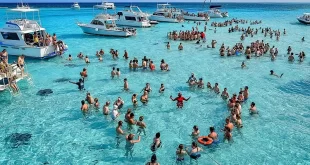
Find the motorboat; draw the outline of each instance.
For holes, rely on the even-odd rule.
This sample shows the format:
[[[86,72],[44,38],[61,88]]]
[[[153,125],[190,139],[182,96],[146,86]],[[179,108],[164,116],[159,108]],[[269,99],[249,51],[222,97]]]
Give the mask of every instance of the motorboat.
[[[117,27],[116,23],[114,22],[116,21],[115,16],[112,16],[108,14],[103,14],[103,13],[95,16],[95,17],[91,22],[87,24],[83,23],[77,23],[77,25],[81,28],[84,33],[88,34],[97,35],[110,36],[127,37],[136,35],[136,29],[130,28],[123,28]]]
[[[102,3],[98,5],[95,5],[94,8],[101,9],[115,9],[115,7],[114,3],[111,3],[102,1]]]
[[[170,4],[166,3],[168,4],[157,4],[157,10],[151,15],[150,15],[149,19],[153,21],[164,22],[176,23],[183,22],[184,20],[180,9],[174,8],[172,8]]]
[[[21,4],[17,4],[17,7],[15,8],[20,9],[30,9],[30,6],[26,4],[24,5],[23,1],[21,1]]]
[[[196,13],[198,14],[193,13],[189,13],[189,12],[182,11],[183,16],[184,20],[199,21],[207,21],[211,18],[208,16],[208,14],[201,12]]]
[[[310,24],[310,13],[305,13],[301,16],[296,18],[298,19],[297,20],[301,23],[306,24]]]
[[[56,36],[54,39],[49,36],[45,29],[46,28],[41,27],[41,23],[40,19],[39,10],[35,9],[15,8],[16,9],[11,9],[6,12],[8,17],[4,27],[0,29],[0,45],[2,49],[6,49],[9,54],[9,56],[13,55],[18,56],[23,54],[26,57],[37,58],[42,59],[54,57],[65,52],[68,48],[66,44],[62,41],[56,41]],[[16,17],[17,14],[20,18],[18,19],[14,19],[10,20],[8,16],[12,14]],[[33,20],[27,18],[27,13],[31,13]],[[37,15],[37,18],[34,16]]]
[[[71,9],[75,10],[79,10],[80,8],[79,4],[76,2],[75,3],[71,5]]]
[[[207,13],[210,18],[223,18],[223,16],[219,9],[215,8],[210,8],[210,9]]]
[[[147,14],[143,13],[138,6],[125,6],[124,10],[119,12],[117,12],[116,19],[116,24],[120,26],[124,26],[139,27],[151,27],[151,24],[147,16]]]

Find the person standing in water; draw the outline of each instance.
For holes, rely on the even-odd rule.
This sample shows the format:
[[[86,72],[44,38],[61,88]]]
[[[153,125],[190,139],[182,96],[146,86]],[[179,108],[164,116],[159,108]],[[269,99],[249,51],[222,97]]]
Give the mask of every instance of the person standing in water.
[[[184,164],[184,156],[188,155],[187,154],[186,150],[184,148],[183,144],[180,144],[178,147],[177,151],[176,149],[176,156],[177,156],[176,160],[176,164]]]
[[[139,117],[139,122],[138,120],[136,124],[138,127],[137,134],[140,135],[143,131],[144,135],[146,135],[145,131],[146,125],[143,121],[144,117],[142,116]]]
[[[78,85],[78,89],[81,90],[85,90],[84,85],[84,78],[81,78],[81,80],[80,78],[78,82],[73,82],[69,81],[70,83]]]
[[[137,140],[133,140],[133,139],[135,135],[133,134],[128,134],[130,135],[126,136],[126,143],[125,148],[126,152],[125,155],[128,159],[128,154],[130,154],[130,158],[132,159],[133,157],[132,155],[134,150],[133,149],[135,143],[139,143],[141,139],[141,138],[139,135]]]
[[[170,98],[172,101],[177,101],[177,107],[179,108],[183,108],[183,101],[187,101],[192,97],[187,98],[187,99],[183,97],[181,93],[178,93],[178,97],[177,97],[173,99],[171,95]]]
[[[145,165],[160,165],[157,161],[157,159],[156,154],[153,154],[151,158],[151,161],[146,163]]]
[[[124,90],[127,91],[129,90],[129,87],[128,82],[126,77],[124,80]]]
[[[124,131],[122,129],[123,122],[121,120],[120,122],[119,120],[118,125],[116,128],[116,147],[119,147],[120,142],[121,144],[121,139],[123,135],[125,135]]]
[[[150,149],[151,149],[152,152],[156,152],[156,150],[160,147],[161,147],[160,133],[158,132],[157,132],[153,140],[153,142]]]

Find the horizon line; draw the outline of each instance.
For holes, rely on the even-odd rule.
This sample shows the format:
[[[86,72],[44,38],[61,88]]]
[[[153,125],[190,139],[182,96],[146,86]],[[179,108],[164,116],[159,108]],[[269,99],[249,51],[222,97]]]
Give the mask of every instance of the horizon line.
[[[219,3],[255,3],[259,4],[270,3],[297,3],[310,4],[310,2],[296,1],[286,2],[272,1],[264,2],[260,1],[254,2],[256,1],[251,2],[237,1],[233,2],[229,1],[227,2],[221,1],[223,2],[216,2]],[[205,2],[200,2],[196,1],[192,2],[184,1],[165,2],[151,1],[146,2],[140,1],[134,1],[128,2],[128,1],[126,2],[111,2],[114,3],[203,3]],[[24,4],[42,3],[41,4],[48,3],[57,4],[55,3],[62,4],[66,4],[75,2],[77,1],[67,2],[62,2],[48,1],[44,2],[40,1],[42,2],[28,2]],[[0,4],[15,4],[20,2],[0,2]],[[99,2],[77,2],[80,3],[101,3]]]

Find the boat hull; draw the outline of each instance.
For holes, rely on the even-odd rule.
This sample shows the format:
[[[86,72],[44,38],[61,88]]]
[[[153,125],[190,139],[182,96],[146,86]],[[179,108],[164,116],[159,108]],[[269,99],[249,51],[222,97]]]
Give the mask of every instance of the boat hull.
[[[182,21],[177,20],[179,19],[173,18],[169,18],[162,16],[160,16],[152,15],[148,18],[153,21],[164,22],[175,23],[184,22]]]
[[[301,23],[305,24],[310,25],[310,21],[307,21],[300,18],[297,18],[297,20]]]
[[[183,15],[184,20],[198,21],[206,21],[209,20],[205,17],[203,17],[191,16]]]
[[[135,21],[128,21],[122,20],[118,20],[114,22],[119,26],[123,26],[138,27],[151,27],[151,26],[150,22],[146,21],[141,22]]]
[[[1,50],[2,49],[6,49],[8,53],[9,56],[18,56],[23,55],[28,58],[41,59],[46,59],[51,58],[57,56],[57,53],[55,52],[55,48],[52,46],[37,47],[29,46],[17,46],[7,45],[0,43]],[[66,51],[67,49],[63,50]]]
[[[72,10],[80,10],[80,7],[71,7]]]
[[[86,25],[88,24],[78,24],[78,25],[82,30],[84,33],[89,34],[96,35],[109,36],[126,37],[132,36],[133,34],[127,31],[122,31],[103,29],[99,27],[91,27]]]

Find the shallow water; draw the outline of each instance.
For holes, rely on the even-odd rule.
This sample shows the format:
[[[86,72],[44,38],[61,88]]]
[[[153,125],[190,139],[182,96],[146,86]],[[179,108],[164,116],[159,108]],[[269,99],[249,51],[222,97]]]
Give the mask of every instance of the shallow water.
[[[82,8],[79,12],[64,8],[41,8],[41,22],[49,33],[54,33],[68,44],[69,49],[64,58],[57,57],[46,61],[35,61],[27,60],[27,66],[35,85],[31,85],[26,81],[19,82],[22,95],[12,98],[7,91],[1,93],[0,135],[0,164],[42,164],[47,162],[51,164],[142,164],[149,160],[152,154],[149,147],[156,132],[160,132],[163,145],[157,152],[158,161],[162,164],[175,164],[175,150],[180,143],[190,146],[191,140],[190,134],[194,125],[198,125],[202,135],[207,135],[209,126],[215,126],[220,138],[224,138],[220,130],[223,126],[224,120],[229,114],[224,101],[218,96],[207,90],[190,90],[185,82],[192,71],[198,77],[203,77],[205,82],[218,82],[221,90],[226,86],[230,94],[237,93],[241,87],[249,86],[250,98],[243,106],[243,126],[242,130],[233,129],[233,144],[221,143],[217,147],[206,148],[199,160],[199,164],[215,164],[214,160],[221,164],[310,164],[310,135],[309,89],[310,65],[308,58],[302,63],[287,63],[286,48],[291,45],[294,53],[304,51],[308,57],[310,49],[309,27],[298,23],[295,17],[310,10],[310,5],[272,4],[228,4],[224,6],[229,12],[231,18],[255,20],[263,20],[262,24],[253,27],[270,27],[274,29],[286,29],[287,35],[281,36],[279,42],[259,34],[242,42],[246,45],[259,39],[274,45],[279,49],[279,56],[273,63],[268,56],[246,60],[247,69],[240,69],[241,62],[246,59],[242,56],[220,58],[217,52],[221,43],[231,46],[240,41],[240,32],[228,34],[228,27],[218,28],[215,35],[212,29],[207,32],[208,45],[215,38],[218,42],[217,49],[207,49],[206,44],[201,47],[193,42],[183,42],[184,51],[177,51],[178,41],[171,41],[171,50],[166,50],[165,45],[167,41],[166,35],[168,31],[186,29],[190,30],[194,23],[183,23],[184,28],[179,24],[160,24],[148,29],[138,29],[137,36],[129,38],[102,37],[86,35],[75,25],[77,21],[89,22],[93,15],[93,8]],[[99,98],[101,106],[107,101],[114,102],[119,95],[125,102],[120,119],[124,119],[124,114],[127,108],[132,108],[131,97],[132,93],[139,93],[148,81],[153,89],[150,100],[147,106],[140,105],[135,111],[136,119],[143,114],[147,127],[147,136],[141,136],[142,141],[134,146],[134,157],[132,161],[124,157],[124,141],[119,148],[115,148],[115,132],[116,122],[111,121],[110,116],[104,117],[101,112],[92,111],[85,119],[79,109],[81,100],[85,98],[86,91]],[[144,55],[155,61],[157,71],[152,72],[139,70],[135,72],[128,69],[128,61],[121,59],[114,61],[108,53],[110,48],[117,49],[122,57],[124,49],[128,51],[130,59],[137,57],[140,62]],[[13,149],[4,139],[14,133],[26,133],[33,134],[29,143]],[[89,76],[85,83],[85,92],[79,92],[76,85],[69,83],[65,80],[78,81],[79,73],[84,67],[88,69]],[[192,96],[181,111],[175,108],[175,102],[170,101],[169,95],[176,96],[179,91],[186,97]],[[250,116],[246,111],[253,100],[260,112],[260,116]],[[89,56],[92,64],[87,65],[75,57],[80,51]],[[111,80],[110,71],[113,66],[121,69],[121,78]],[[170,65],[171,72],[162,72],[158,70],[161,58]],[[104,62],[98,62],[94,53],[102,47],[105,51]],[[200,10],[197,4],[176,4],[188,10]],[[53,93],[47,96],[37,96],[37,92],[43,89],[52,89]],[[123,78],[128,78],[130,92],[122,92]],[[285,73],[281,79],[267,75],[272,68],[278,74]],[[141,9],[150,13],[156,7],[143,4]],[[162,96],[157,92],[162,82],[167,88]],[[69,62],[64,59],[71,53],[75,61]],[[300,42],[304,35],[307,42]],[[214,19],[219,22],[225,19]],[[250,25],[239,25],[246,28]],[[1,23],[6,21],[1,17]],[[0,10],[1,15],[5,12]],[[125,123],[123,129],[127,128]]]

